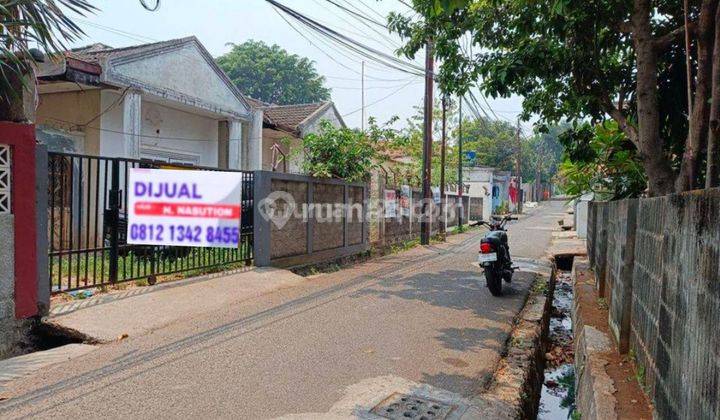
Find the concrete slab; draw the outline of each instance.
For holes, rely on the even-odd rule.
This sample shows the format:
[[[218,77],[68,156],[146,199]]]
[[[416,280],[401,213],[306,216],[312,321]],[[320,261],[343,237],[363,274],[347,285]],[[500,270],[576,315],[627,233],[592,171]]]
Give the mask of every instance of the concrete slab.
[[[479,419],[480,408],[470,400],[449,391],[426,384],[414,382],[394,375],[387,375],[367,379],[346,388],[342,399],[335,403],[327,413],[302,413],[285,415],[277,418],[284,420],[341,419],[379,419],[384,418],[373,413],[372,409],[394,394],[401,394],[435,401],[452,407],[450,412],[444,419],[449,420]]]
[[[210,312],[231,304],[254,298],[284,288],[295,286],[305,281],[305,279],[287,270],[267,267],[261,267],[238,273],[221,275],[211,275],[153,286],[133,289],[129,291],[96,296],[88,299],[63,304],[53,308],[47,322],[76,331],[99,342],[107,342],[128,337],[141,335],[177,321]]]
[[[60,362],[66,361],[83,355],[97,348],[93,345],[81,344],[70,344],[48,350],[36,352],[3,360],[0,360],[0,395],[4,390],[5,384],[13,380],[21,378]]]

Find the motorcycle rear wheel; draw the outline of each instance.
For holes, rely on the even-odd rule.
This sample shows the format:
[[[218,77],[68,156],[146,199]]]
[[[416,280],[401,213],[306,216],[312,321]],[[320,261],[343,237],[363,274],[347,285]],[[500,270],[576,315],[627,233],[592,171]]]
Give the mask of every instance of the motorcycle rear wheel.
[[[493,296],[502,296],[502,280],[500,275],[490,267],[489,267],[484,270],[487,286]]]

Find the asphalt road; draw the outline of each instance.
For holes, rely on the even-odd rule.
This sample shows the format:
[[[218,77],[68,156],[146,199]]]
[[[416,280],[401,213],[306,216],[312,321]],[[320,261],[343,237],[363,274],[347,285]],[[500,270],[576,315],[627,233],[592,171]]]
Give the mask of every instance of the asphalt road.
[[[499,358],[513,318],[522,306],[534,274],[520,272],[501,298],[492,297],[485,287],[479,269],[472,264],[476,259],[480,232],[452,236],[447,243],[421,247],[333,273],[312,277],[302,285],[277,291],[252,300],[230,305],[206,316],[183,320],[140,336],[104,345],[87,355],[58,364],[31,377],[13,382],[4,402],[0,402],[0,418],[35,416],[58,418],[139,418],[200,417],[269,418],[304,413],[326,413],[349,393],[392,392],[390,385],[400,379],[428,385],[463,396],[472,396],[488,383]],[[542,258],[562,212],[562,202],[549,202],[534,210],[532,215],[509,226],[511,250],[514,257]],[[204,296],[197,296],[199,306]]]

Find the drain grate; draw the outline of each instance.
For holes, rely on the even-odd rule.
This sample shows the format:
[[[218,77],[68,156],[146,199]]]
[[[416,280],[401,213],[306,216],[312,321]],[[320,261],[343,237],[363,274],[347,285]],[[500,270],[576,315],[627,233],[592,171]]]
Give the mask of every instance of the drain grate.
[[[394,393],[380,403],[371,410],[372,413],[385,418],[396,420],[404,419],[433,420],[438,420],[445,419],[456,407],[452,405],[429,399],[405,394]]]

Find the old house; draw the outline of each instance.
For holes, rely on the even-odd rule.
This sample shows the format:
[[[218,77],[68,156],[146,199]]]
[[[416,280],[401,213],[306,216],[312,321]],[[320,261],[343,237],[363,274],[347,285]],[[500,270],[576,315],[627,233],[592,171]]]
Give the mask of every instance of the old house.
[[[262,169],[294,173],[302,173],[302,139],[309,133],[318,133],[321,121],[326,120],[336,127],[345,127],[345,123],[332,101],[303,104],[279,105],[266,103],[246,96],[247,101],[255,112],[261,112],[263,117],[262,140]]]
[[[178,39],[123,48],[113,48],[99,43],[68,51],[61,58],[44,64],[39,70],[39,101],[36,118],[37,138],[52,150],[104,156],[154,160],[228,168],[259,169],[262,150],[260,145],[262,113],[252,109],[243,96],[226,76],[196,37]]]

